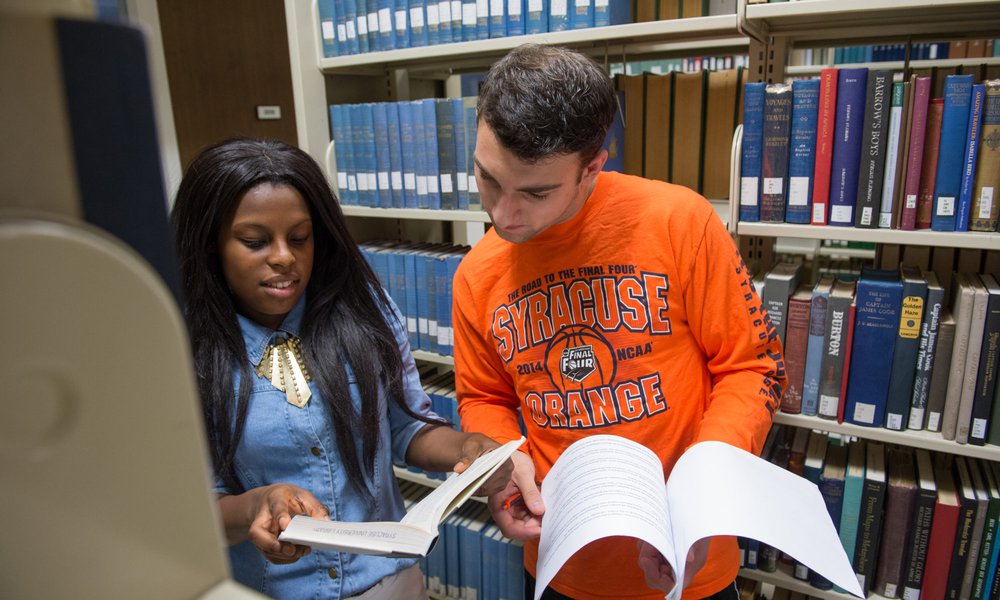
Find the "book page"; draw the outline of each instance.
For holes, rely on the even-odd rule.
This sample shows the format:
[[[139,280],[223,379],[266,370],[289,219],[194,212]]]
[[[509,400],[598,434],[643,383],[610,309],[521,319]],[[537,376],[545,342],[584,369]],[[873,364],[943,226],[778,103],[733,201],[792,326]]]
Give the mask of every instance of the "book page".
[[[524,441],[524,437],[507,443],[481,456],[461,474],[452,474],[443,483],[410,509],[400,521],[435,533],[440,523],[472,496],[475,491],[496,471],[500,468],[513,452],[517,450]]]
[[[787,553],[847,591],[864,596],[816,485],[745,451],[720,442],[704,442],[691,447],[676,464],[660,498],[652,488],[662,484],[662,468],[654,453],[635,442],[615,436],[599,435],[582,439],[566,449],[543,482],[542,493],[546,508],[539,548],[536,594],[540,594],[571,555],[588,543],[603,537],[624,535],[641,539],[657,548],[674,568],[678,581],[683,581],[686,555],[696,540],[717,535],[744,536],[762,541]],[[680,599],[681,587],[677,586],[666,596],[670,600]]]
[[[408,525],[397,522],[378,522],[358,523],[340,522],[314,518],[303,515],[296,515],[279,537],[281,541],[299,544],[316,548],[356,554],[366,554],[400,556],[422,556],[426,554],[437,533],[436,529],[430,532]]]
[[[676,564],[670,523],[666,516],[666,493],[660,461],[653,452],[641,445],[618,436],[596,435],[579,440],[564,451],[545,478],[541,491],[546,510],[543,518],[536,575],[536,600],[569,557],[591,541],[610,536],[627,536],[643,539],[658,549],[672,565]]]

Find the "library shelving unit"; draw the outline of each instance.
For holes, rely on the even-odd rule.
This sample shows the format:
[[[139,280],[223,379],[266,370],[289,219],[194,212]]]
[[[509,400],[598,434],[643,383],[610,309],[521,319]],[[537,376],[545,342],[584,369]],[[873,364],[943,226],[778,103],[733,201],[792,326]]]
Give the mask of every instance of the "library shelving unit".
[[[873,43],[909,43],[947,39],[996,38],[1000,29],[1000,2],[957,0],[910,1],[896,0],[815,0],[811,1],[747,5],[740,7],[745,16],[742,29],[765,45],[764,74],[760,81],[779,82],[790,76],[814,75],[826,65],[785,67],[785,54],[793,47],[837,46]],[[948,251],[973,257],[967,264],[1000,265],[1000,233],[909,231],[783,224],[738,222],[738,194],[732,192],[730,212],[735,225],[730,228],[739,238],[741,250],[759,253],[758,258],[773,257],[775,238],[803,240],[843,240],[876,243],[876,261],[887,267],[900,253],[881,256],[886,246],[908,247],[917,246]],[[835,433],[842,435],[1000,462],[1000,447],[966,445],[943,439],[940,433],[921,431],[892,431],[888,429],[858,426],[815,417],[778,413],[774,423]],[[741,576],[818,598],[841,600],[852,596],[834,591],[821,591],[780,568],[774,573],[742,569]],[[934,61],[893,62],[856,65],[901,70],[907,67],[952,66],[963,63],[996,64],[997,59],[977,58]],[[738,158],[734,163],[733,182],[738,182]],[[950,259],[940,275],[950,276]],[[733,145],[740,143],[738,131]]]

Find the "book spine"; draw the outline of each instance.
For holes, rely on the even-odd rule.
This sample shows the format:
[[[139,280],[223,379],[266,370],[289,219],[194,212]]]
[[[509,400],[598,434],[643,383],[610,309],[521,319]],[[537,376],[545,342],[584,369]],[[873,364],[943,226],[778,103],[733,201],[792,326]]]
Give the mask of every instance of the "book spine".
[[[388,115],[385,103],[374,103],[372,107],[374,119],[375,133],[377,206],[387,208],[392,207],[392,195],[390,180],[391,164],[388,125]]]
[[[917,209],[917,229],[927,229],[931,227],[934,210],[934,191],[936,184],[937,168],[940,149],[941,129],[944,103],[943,98],[934,98],[929,101],[926,129],[925,145]]]
[[[816,225],[824,225],[828,224],[831,164],[836,112],[838,71],[834,67],[821,70],[817,117],[817,129],[812,198],[812,213],[811,224]]]
[[[410,47],[409,13],[408,0],[395,0],[393,14],[394,36],[394,48],[401,49]]]
[[[348,163],[348,191],[347,195],[349,204],[362,205],[362,200],[359,187],[359,182],[362,178],[361,155],[361,148],[358,131],[361,127],[357,117],[356,105],[344,105],[344,121],[347,131]]]
[[[507,36],[518,36],[525,34],[525,22],[523,0],[508,0],[507,5]],[[607,11],[603,12],[606,16]]]
[[[934,209],[931,222],[931,228],[936,231],[955,231],[957,218],[956,206],[961,187],[962,165],[965,154],[962,150],[966,147],[968,121],[971,95],[972,75],[949,75],[946,79],[940,143],[934,192]]]
[[[802,393],[810,319],[810,299],[801,299],[793,296],[789,301],[787,315],[787,334],[784,339],[784,354],[786,363],[787,383],[781,401],[781,411],[791,414],[799,414],[802,409]]]
[[[915,369],[919,350],[922,321],[927,293],[927,282],[923,279],[908,279],[904,279],[903,295],[891,370],[890,381],[886,404],[885,428],[898,431],[907,428],[907,421],[910,413],[914,384]]]
[[[803,377],[801,414],[813,416],[817,414],[821,373],[821,367],[824,351],[826,314],[829,301],[829,290],[817,290],[814,294],[811,301],[809,321],[809,330],[805,368]]]
[[[761,176],[762,186],[760,208],[760,219],[764,222],[785,222],[786,182],[788,172],[789,138],[792,98],[791,86],[784,84],[768,84],[765,89],[764,100]]]
[[[975,173],[981,133],[981,122],[985,85],[977,84],[972,86],[968,127],[962,172],[961,185],[956,212],[956,222],[955,226],[957,231],[968,231]]]
[[[858,185],[860,160],[863,137],[863,118],[867,85],[868,69],[841,69],[838,74],[837,101],[834,141],[831,162],[830,213],[829,225],[837,226],[853,226]]]
[[[909,530],[911,526],[910,519],[915,498],[915,488],[907,488],[894,484],[891,478],[886,494],[883,528],[872,589],[874,593],[889,598],[896,598],[900,596],[905,555]],[[890,455],[895,451],[890,450]]]
[[[422,47],[429,45],[429,34],[426,21],[426,14],[424,0],[409,0],[409,37],[410,47]]]
[[[452,107],[450,99],[435,99],[434,106],[437,126],[436,131],[439,162],[440,208],[444,210],[454,210],[458,208],[458,195],[456,179],[457,163],[455,153],[455,136],[456,124],[452,117]]]
[[[987,434],[991,421],[992,406],[996,387],[998,364],[1000,357],[1000,288],[997,288],[995,278],[991,275],[984,275],[983,280],[987,283],[988,297],[981,344],[968,441],[972,444],[985,445]]]
[[[418,159],[423,153],[417,151],[416,136],[416,130],[414,114],[414,104],[410,102],[398,102],[397,106],[399,115],[403,170],[404,202],[404,208],[418,208],[417,181]]]
[[[763,142],[763,120],[765,83],[746,83],[744,91],[744,113],[741,155],[740,221],[755,222],[760,221],[760,184]]]
[[[873,228],[878,226],[878,213],[880,209],[883,177],[885,165],[886,129],[886,115],[889,107],[888,100],[891,95],[892,77],[891,71],[875,70],[870,72],[868,77],[861,147],[859,154],[859,168],[855,208],[855,218],[854,225],[858,227]]]
[[[843,423],[846,404],[847,392],[849,381],[851,360],[856,319],[856,303],[852,302],[849,308],[846,328],[846,332],[844,344],[844,365],[841,377],[840,398],[843,399],[839,403],[836,419],[838,423]]]
[[[548,31],[548,4],[542,0],[527,0],[526,33],[529,34],[542,33]]]
[[[448,43],[455,41],[453,37],[452,18],[452,4],[451,0],[442,0],[438,2],[438,17],[439,21],[438,28],[438,43]]]
[[[355,0],[355,27],[357,36],[359,53],[367,53],[371,51],[369,40],[368,27],[367,4],[366,0]],[[352,0],[347,0],[348,3]]]
[[[506,37],[506,29],[505,0],[489,0],[488,36],[492,39]]]
[[[570,17],[570,29],[583,29],[595,27],[595,13],[594,0],[571,0],[573,5]]]
[[[468,181],[470,176],[468,158],[466,152],[467,143],[463,109],[463,100],[459,98],[450,99],[451,120],[454,124],[454,137],[455,147],[457,202],[457,208],[461,210],[467,210],[469,205]]]
[[[914,84],[910,138],[910,143],[906,166],[900,228],[904,230],[915,230],[917,223],[917,209],[924,153],[925,138],[927,129],[928,107],[930,87],[930,77],[918,77],[914,80]]]
[[[982,142],[979,149],[979,157],[977,162],[969,231],[996,231],[1000,222],[1000,83],[992,81],[986,85],[982,119]]]
[[[381,29],[378,17],[378,0],[366,0],[366,17],[368,33],[369,49],[371,52],[383,50],[381,43]]]
[[[336,28],[335,5],[334,0],[319,0],[318,5],[318,12],[320,28],[320,35],[322,43],[322,49],[324,58],[334,57],[338,55]]]
[[[344,122],[343,111],[343,106],[335,104],[329,106],[330,119],[334,146],[337,195],[340,204],[348,204],[348,156],[349,148],[347,140],[346,126]]]
[[[862,504],[857,545],[853,562],[856,573],[863,590],[867,593],[871,587],[874,573],[875,563],[878,554],[882,528],[884,497],[885,499],[885,482],[866,481],[862,497]]]
[[[913,522],[910,533],[907,558],[905,564],[905,575],[902,596],[903,600],[919,600],[922,585],[929,546],[936,499],[936,494],[934,490],[921,490],[917,498]]]
[[[924,312],[921,322],[921,332],[916,362],[910,412],[907,428],[913,430],[922,430],[925,426],[926,409],[928,405],[932,372],[935,361],[938,333],[944,298],[944,289],[937,284],[928,286],[927,296]]]
[[[817,129],[817,116],[820,84],[820,80],[795,80],[792,85],[792,110],[791,115],[788,170],[788,190],[785,217],[788,223],[808,224],[811,220],[811,210]]]
[[[831,294],[827,310],[826,320],[824,326],[824,353],[821,366],[821,373],[818,396],[819,400],[818,411],[819,416],[830,419],[835,419],[837,415],[841,401],[841,387],[843,374],[845,366],[844,357],[846,349],[845,338],[848,325],[850,306],[850,298],[840,297]]]
[[[854,364],[851,370],[845,407],[845,419],[852,424],[880,427],[884,424],[887,395],[902,298],[902,285],[897,282],[880,281],[865,278],[863,273],[857,284],[857,309],[852,353]]]
[[[569,15],[568,4],[569,0],[550,0],[549,5],[548,32],[569,30]]]
[[[390,168],[389,174],[391,194],[391,207],[396,208],[403,208],[404,204],[403,169],[403,159],[398,104],[393,102],[385,103],[387,122]]]
[[[882,183],[881,201],[878,224],[878,228],[891,228],[894,208],[893,203],[896,193],[898,158],[903,150],[901,146],[905,136],[902,130],[904,96],[908,85],[900,82],[892,84],[891,104],[887,139],[886,146],[884,175]]]

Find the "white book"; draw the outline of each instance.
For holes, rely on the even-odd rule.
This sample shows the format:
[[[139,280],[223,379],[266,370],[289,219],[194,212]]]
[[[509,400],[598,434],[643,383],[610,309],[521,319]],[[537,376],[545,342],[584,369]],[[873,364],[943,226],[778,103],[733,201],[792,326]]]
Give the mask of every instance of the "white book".
[[[282,541],[318,548],[350,553],[408,557],[426,556],[439,534],[439,525],[471,496],[498,469],[525,440],[521,438],[507,443],[480,457],[461,474],[454,474],[420,501],[412,505],[400,522],[338,522],[301,515],[294,516],[288,526],[278,537]]]

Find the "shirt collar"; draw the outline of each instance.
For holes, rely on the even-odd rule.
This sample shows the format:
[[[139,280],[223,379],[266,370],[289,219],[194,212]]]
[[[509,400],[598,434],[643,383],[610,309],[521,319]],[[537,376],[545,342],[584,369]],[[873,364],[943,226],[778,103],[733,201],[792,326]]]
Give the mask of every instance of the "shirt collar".
[[[305,294],[303,294],[292,309],[286,316],[277,330],[272,330],[240,314],[236,315],[242,332],[247,354],[251,364],[255,365],[259,363],[268,344],[276,337],[286,338],[290,336],[301,337],[299,334],[305,306]]]

